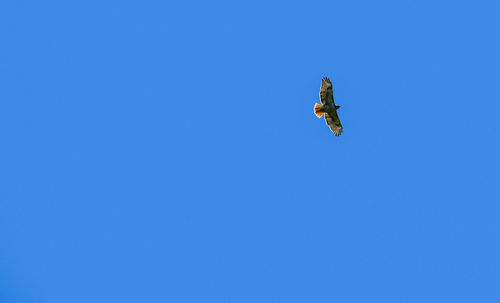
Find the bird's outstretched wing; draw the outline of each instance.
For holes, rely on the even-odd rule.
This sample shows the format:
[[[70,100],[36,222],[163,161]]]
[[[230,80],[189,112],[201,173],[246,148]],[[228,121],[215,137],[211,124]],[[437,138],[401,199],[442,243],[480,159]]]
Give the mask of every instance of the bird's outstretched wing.
[[[326,77],[322,79],[320,91],[320,99],[322,104],[325,105],[329,105],[334,104],[333,92],[332,88],[332,84],[329,78]]]
[[[336,110],[331,111],[325,112],[325,119],[327,124],[335,135],[335,136],[339,136],[342,132],[343,128],[341,124],[340,120],[337,114]]]

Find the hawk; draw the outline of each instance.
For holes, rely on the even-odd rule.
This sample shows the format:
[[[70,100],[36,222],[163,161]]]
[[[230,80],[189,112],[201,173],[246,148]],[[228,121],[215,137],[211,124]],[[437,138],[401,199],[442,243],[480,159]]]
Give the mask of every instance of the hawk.
[[[341,107],[339,105],[335,105],[333,95],[332,84],[329,78],[325,77],[322,80],[320,91],[320,100],[322,104],[316,103],[314,107],[314,112],[318,118],[321,118],[324,114],[326,122],[334,134],[338,137],[342,132],[343,128],[340,122],[340,120],[337,114],[337,109]]]

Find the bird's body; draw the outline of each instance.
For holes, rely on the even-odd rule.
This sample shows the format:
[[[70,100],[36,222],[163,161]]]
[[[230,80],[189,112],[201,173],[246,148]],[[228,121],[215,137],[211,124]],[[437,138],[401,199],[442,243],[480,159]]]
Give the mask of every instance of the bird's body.
[[[322,104],[316,103],[314,107],[314,111],[317,117],[320,118],[324,115],[327,124],[335,135],[338,136],[342,133],[343,129],[338,116],[337,109],[341,106],[335,105],[334,101],[333,94],[332,84],[329,78],[323,78],[320,90],[320,99]]]
[[[326,104],[322,106],[321,107],[321,111],[323,112],[327,112],[335,110],[341,106],[334,105],[330,105]]]

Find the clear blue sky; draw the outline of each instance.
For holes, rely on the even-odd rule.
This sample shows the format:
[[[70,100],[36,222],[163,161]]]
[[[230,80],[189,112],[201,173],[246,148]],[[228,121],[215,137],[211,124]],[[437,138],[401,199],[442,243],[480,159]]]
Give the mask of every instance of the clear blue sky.
[[[1,49],[0,70],[0,302],[27,303],[158,302],[500,302],[500,188],[499,141],[500,78],[499,1],[25,1],[3,0],[0,6]],[[313,108],[323,76],[331,77],[345,133],[335,138],[324,122],[313,115]]]

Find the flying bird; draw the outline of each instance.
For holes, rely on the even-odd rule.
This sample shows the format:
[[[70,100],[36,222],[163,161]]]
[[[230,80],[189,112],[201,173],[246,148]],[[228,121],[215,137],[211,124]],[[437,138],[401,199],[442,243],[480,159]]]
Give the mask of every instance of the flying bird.
[[[320,100],[322,104],[316,103],[314,107],[314,112],[319,119],[324,115],[327,124],[335,135],[335,136],[339,136],[342,132],[343,128],[341,124],[340,120],[337,114],[337,109],[341,107],[339,105],[335,105],[333,95],[332,84],[329,78],[326,77],[322,79],[320,91]]]

